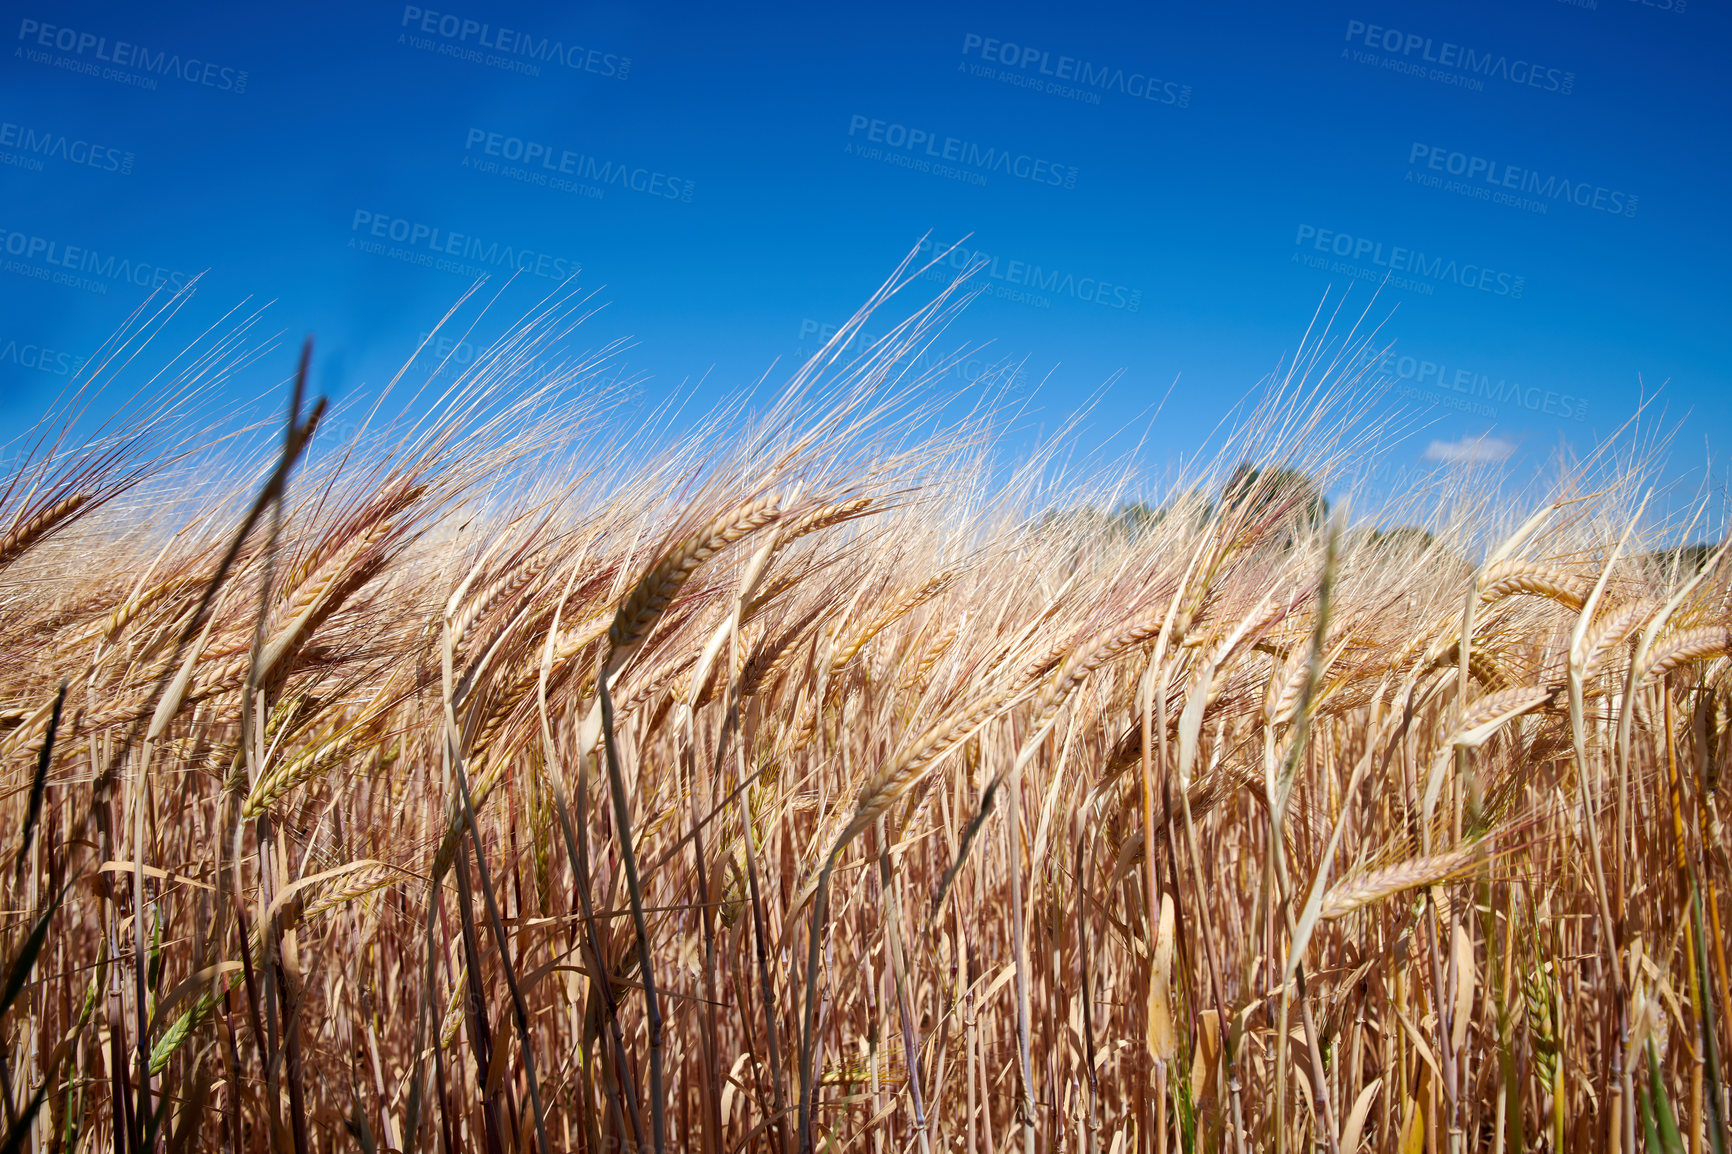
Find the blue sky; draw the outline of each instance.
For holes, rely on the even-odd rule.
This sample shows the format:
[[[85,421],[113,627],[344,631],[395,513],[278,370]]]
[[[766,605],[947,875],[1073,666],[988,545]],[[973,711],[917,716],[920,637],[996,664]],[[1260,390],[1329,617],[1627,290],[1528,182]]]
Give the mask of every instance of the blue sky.
[[[1508,0],[1498,5],[1362,0],[1293,6],[816,6],[741,13],[696,6],[432,3],[160,8],[28,1],[11,9],[0,96],[0,431],[22,430],[161,278],[205,273],[187,332],[248,296],[273,301],[266,329],[318,338],[318,386],[340,397],[364,395],[387,379],[480,269],[528,265],[497,316],[526,308],[572,267],[605,304],[580,335],[592,347],[630,337],[623,361],[651,401],[685,384],[716,398],[812,351],[827,326],[842,322],[924,233],[995,260],[991,289],[952,330],[951,344],[991,342],[984,359],[1016,358],[1045,386],[1027,422],[1048,427],[1117,373],[1081,434],[1087,442],[1135,427],[1166,397],[1146,452],[1155,467],[1192,451],[1236,400],[1295,346],[1326,289],[1363,300],[1389,274],[1375,311],[1396,351],[1387,364],[1432,426],[1402,452],[1489,435],[1520,469],[1564,444],[1586,452],[1660,387],[1687,466],[1727,448],[1732,329],[1728,324],[1728,16],[1723,0]],[[286,351],[234,388],[265,388],[287,370]]]

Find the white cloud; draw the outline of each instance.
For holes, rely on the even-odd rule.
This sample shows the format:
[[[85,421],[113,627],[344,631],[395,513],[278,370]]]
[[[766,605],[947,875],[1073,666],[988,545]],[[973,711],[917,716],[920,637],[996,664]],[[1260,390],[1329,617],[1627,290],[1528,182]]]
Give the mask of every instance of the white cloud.
[[[1461,465],[1494,464],[1508,459],[1518,447],[1514,442],[1487,434],[1477,438],[1465,437],[1457,441],[1431,441],[1423,455],[1426,460]]]

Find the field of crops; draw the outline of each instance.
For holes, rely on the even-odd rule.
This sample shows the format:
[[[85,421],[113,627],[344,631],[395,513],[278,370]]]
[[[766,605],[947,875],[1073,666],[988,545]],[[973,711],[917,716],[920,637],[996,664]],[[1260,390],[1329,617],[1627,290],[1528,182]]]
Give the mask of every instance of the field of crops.
[[[704,418],[628,415],[592,363],[540,360],[553,320],[526,322],[446,388],[335,420],[299,382],[290,414],[254,437],[206,444],[180,414],[209,364],[152,387],[134,427],[60,438],[79,400],[50,415],[0,492],[1,1050],[8,1150],[799,1151],[1726,1150],[1726,1097],[1731,567],[1716,544],[1724,509],[1694,505],[1659,516],[1637,457],[1616,447],[1519,490],[1434,481],[1362,522],[1337,482],[1391,432],[1358,419],[1355,340],[1310,342],[1158,500],[1113,468],[1066,469],[1063,435],[1008,463],[996,446],[1005,406],[960,407],[899,367],[930,344],[958,301],[948,293],[870,349],[848,347],[863,314],[772,400],[731,401]],[[155,322],[145,316],[92,371],[118,370]]]

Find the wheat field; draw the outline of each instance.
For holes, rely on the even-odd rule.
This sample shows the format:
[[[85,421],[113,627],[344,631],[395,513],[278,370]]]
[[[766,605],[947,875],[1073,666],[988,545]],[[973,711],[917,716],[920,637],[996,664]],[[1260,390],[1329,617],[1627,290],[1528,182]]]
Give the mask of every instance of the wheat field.
[[[998,442],[1020,399],[938,397],[931,351],[969,291],[954,285],[867,349],[851,338],[918,270],[908,266],[773,398],[632,418],[599,355],[550,361],[542,353],[580,318],[553,301],[469,365],[365,411],[330,414],[298,375],[248,436],[221,437],[188,415],[239,357],[249,324],[150,379],[131,426],[75,434],[81,392],[46,417],[0,491],[0,719],[6,1150],[490,1151],[1441,1151],[1726,1150],[1728,803],[1732,565],[1710,540],[1724,510],[1702,500],[1662,518],[1649,454],[1615,447],[1520,488],[1417,482],[1380,524],[1324,501],[1393,430],[1362,416],[1365,335],[1308,341],[1150,503],[1127,471],[1067,463],[1067,428],[1008,463]],[[93,362],[89,390],[131,363],[179,305],[154,301]]]

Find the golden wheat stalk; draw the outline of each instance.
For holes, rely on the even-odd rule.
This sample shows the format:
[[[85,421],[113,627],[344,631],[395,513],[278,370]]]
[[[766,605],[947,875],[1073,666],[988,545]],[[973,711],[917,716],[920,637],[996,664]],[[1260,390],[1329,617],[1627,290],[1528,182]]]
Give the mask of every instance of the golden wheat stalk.
[[[466,601],[452,624],[452,642],[454,649],[459,648],[474,623],[505,600],[521,598],[527,587],[545,572],[552,559],[546,551],[539,551],[511,568],[473,598]]]
[[[891,599],[887,607],[872,618],[847,641],[837,646],[830,662],[830,676],[838,675],[870,641],[893,623],[946,590],[954,583],[958,575],[956,570],[947,570],[930,578],[915,589],[909,590]]]
[[[1326,921],[1339,919],[1390,897],[1418,887],[1433,885],[1466,872],[1477,862],[1477,850],[1465,849],[1443,854],[1417,858],[1340,881],[1325,894],[1318,918]]]
[[[1644,683],[1650,679],[1662,676],[1674,669],[1692,662],[1725,655],[1732,651],[1732,628],[1724,625],[1711,625],[1682,630],[1672,634],[1654,649],[1643,667],[1638,681]]]
[[[916,659],[910,663],[898,684],[899,691],[905,694],[915,690],[923,684],[933,667],[949,650],[966,621],[966,613],[939,631],[933,639],[923,644]]]
[[[871,510],[875,499],[866,495],[812,509],[791,519],[782,532],[779,546],[784,548],[796,540],[830,527],[858,518]]]
[[[804,648],[803,639],[809,636],[818,619],[830,610],[824,602],[818,602],[774,636],[766,636],[756,647],[746,661],[738,679],[738,691],[742,697],[754,697],[789,669]]]
[[[1012,688],[994,691],[976,699],[931,727],[902,754],[893,758],[861,786],[857,793],[853,816],[836,840],[838,850],[883,815],[930,767],[978,730],[1028,694],[1026,690]]]
[[[94,494],[87,492],[74,492],[15,525],[0,541],[0,568],[9,565],[32,547],[71,519],[93,499]]]
[[[1583,665],[1582,678],[1584,682],[1591,680],[1597,675],[1606,657],[1613,648],[1627,639],[1641,624],[1654,607],[1645,603],[1631,602],[1608,608],[1592,623],[1584,637],[1585,659]]]
[[[644,573],[618,606],[608,630],[610,648],[600,676],[610,680],[645,637],[698,567],[712,556],[775,521],[780,514],[779,498],[768,496],[746,501],[684,537]],[[594,750],[603,737],[602,700],[599,692],[579,729],[578,748],[585,753]]]
[[[382,546],[395,527],[382,519],[370,526],[338,553],[330,564],[312,574],[307,581],[292,592],[284,614],[289,620],[261,649],[254,675],[258,683],[265,684],[284,671],[310,635],[352,595],[369,582],[385,568],[390,555]]]
[[[1548,598],[1573,611],[1580,611],[1589,594],[1592,584],[1558,567],[1507,559],[1488,566],[1479,579],[1480,599],[1483,604],[1491,604],[1510,596],[1520,594]]]
[[[428,485],[399,483],[375,496],[358,510],[331,527],[284,574],[283,588],[292,594],[309,584],[329,580],[329,570],[342,568],[344,555],[353,555],[356,538],[370,536],[378,527],[390,524],[429,492]]]
[[[1556,687],[1523,686],[1491,694],[1473,703],[1467,710],[1456,732],[1438,747],[1432,758],[1421,808],[1421,821],[1429,824],[1450,766],[1454,763],[1456,749],[1477,748],[1509,722],[1527,713],[1555,703],[1564,691]]]
[[[714,554],[774,521],[779,514],[779,503],[776,497],[763,497],[745,503],[716,518],[682,540],[645,573],[621,602],[608,632],[615,655],[625,654],[642,639],[696,569]]]
[[[1478,639],[1469,652],[1468,675],[1486,689],[1495,692],[1511,688],[1517,683],[1513,675],[1507,671],[1483,639]],[[1427,664],[1426,673],[1441,669],[1458,668],[1460,663],[1460,642],[1453,642],[1448,648]]]

